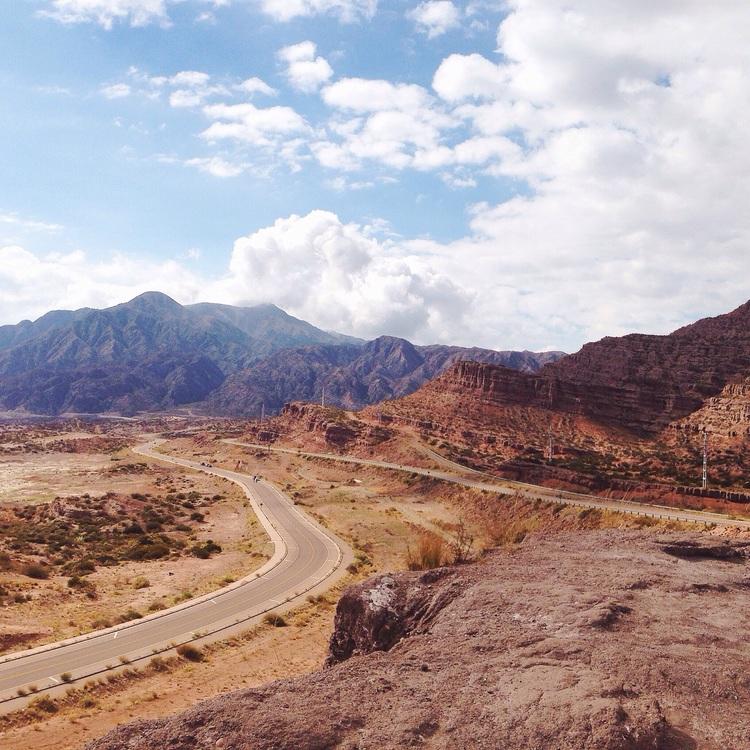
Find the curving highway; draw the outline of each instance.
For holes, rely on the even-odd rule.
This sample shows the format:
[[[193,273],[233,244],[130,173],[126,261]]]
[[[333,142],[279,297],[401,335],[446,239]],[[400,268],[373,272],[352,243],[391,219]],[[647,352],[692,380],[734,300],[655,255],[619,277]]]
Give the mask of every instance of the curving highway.
[[[310,458],[318,458],[352,464],[380,468],[421,475],[464,486],[488,491],[502,495],[521,494],[528,498],[554,502],[586,508],[598,509],[661,519],[745,529],[750,529],[750,520],[738,519],[717,513],[687,510],[671,507],[624,500],[609,499],[587,494],[564,491],[517,481],[500,479],[471,468],[462,466],[431,451],[442,463],[454,466],[457,470],[474,475],[486,476],[494,481],[481,481],[462,477],[443,471],[337,454],[308,452],[291,448],[271,447],[226,438],[223,442],[241,447],[284,453]]]
[[[250,476],[158,453],[154,449],[156,442],[135,449],[142,455],[223,477],[240,485],[274,544],[274,555],[263,567],[246,578],[222,589],[136,621],[54,644],[0,657],[0,709],[7,711],[18,707],[23,699],[16,696],[19,689],[26,690],[33,685],[39,692],[54,690],[62,684],[101,673],[128,663],[150,659],[153,654],[169,650],[182,643],[228,634],[268,611],[284,606],[330,584],[351,559],[351,552],[346,545],[303,514],[273,486],[264,482],[254,482]]]

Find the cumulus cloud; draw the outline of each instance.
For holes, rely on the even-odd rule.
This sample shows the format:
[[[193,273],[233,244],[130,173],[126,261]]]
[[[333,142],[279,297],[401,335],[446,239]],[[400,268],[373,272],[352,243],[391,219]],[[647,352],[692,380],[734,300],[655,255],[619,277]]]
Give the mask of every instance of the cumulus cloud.
[[[316,55],[317,47],[312,41],[306,41],[286,47],[279,50],[278,57],[286,66],[285,74],[292,87],[299,91],[306,93],[312,93],[316,91],[333,76],[333,71],[329,63],[324,57]]]
[[[417,29],[431,38],[437,37],[459,26],[461,15],[457,6],[450,0],[428,0],[421,3],[409,12],[408,16],[415,22]]]
[[[259,108],[250,103],[232,105],[222,104],[209,105],[204,108],[204,115],[215,121],[200,135],[205,141],[230,140],[260,146],[273,146],[281,139],[292,135],[306,132],[310,129],[303,117],[290,107],[278,106]]]
[[[373,17],[377,9],[378,4],[377,0],[259,0],[261,9],[275,20],[285,22],[300,17],[307,17],[324,14],[333,14],[345,22],[352,22],[362,19],[369,19]]]
[[[257,93],[267,96],[274,96],[278,93],[263,80],[257,77],[252,77],[245,80],[241,83],[237,85],[237,89],[251,96]]]
[[[312,151],[322,165],[334,169],[350,170],[358,168],[369,161],[377,162],[396,170],[418,165],[421,154],[439,148],[443,129],[451,127],[456,122],[435,104],[432,96],[421,86],[410,84],[396,84],[383,80],[348,78],[333,83],[322,91],[323,100],[338,113],[329,126],[328,138],[317,141],[312,145]]]
[[[432,85],[437,94],[474,132],[472,139],[452,149],[480,159],[498,135],[511,143],[496,143],[503,153],[490,172],[528,183],[526,194],[496,206],[475,206],[470,237],[450,248],[458,255],[471,254],[474,268],[506,285],[502,297],[513,301],[508,311],[522,324],[526,340],[538,345],[546,343],[573,347],[587,339],[635,330],[664,332],[697,316],[729,309],[749,296],[737,279],[749,271],[750,218],[738,208],[750,195],[749,158],[742,129],[732,126],[748,117],[750,55],[738,29],[750,22],[750,9],[724,1],[710,7],[698,2],[656,4],[641,2],[622,4],[584,0],[549,0],[535,4],[515,0],[497,35],[504,62],[497,63],[477,55],[451,55],[439,66]],[[507,327],[503,308],[487,294],[478,294],[476,303],[495,331]],[[453,278],[467,280],[458,263]]]
[[[373,239],[361,226],[343,223],[334,213],[318,210],[303,216],[292,215],[235,242],[231,260],[227,290],[232,298],[259,301],[272,300],[294,314],[317,323],[325,328],[354,332],[365,337],[375,336],[387,331],[391,334],[417,338],[444,333],[462,318],[469,301],[466,293],[445,276],[433,271],[422,256],[402,253],[396,248]]]

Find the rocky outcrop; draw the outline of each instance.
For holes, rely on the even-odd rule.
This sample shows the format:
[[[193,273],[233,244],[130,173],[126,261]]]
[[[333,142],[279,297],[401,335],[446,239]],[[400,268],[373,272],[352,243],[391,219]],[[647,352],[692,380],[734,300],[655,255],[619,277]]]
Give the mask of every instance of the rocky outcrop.
[[[519,373],[506,368],[468,362],[458,363],[442,377],[436,387],[470,392],[496,404],[531,406],[585,416],[605,424],[643,434],[655,434],[704,406],[710,398],[719,397],[712,405],[712,414],[721,414],[719,429],[746,433],[748,425],[748,383],[736,381],[750,373],[750,302],[729,314],[700,321],[666,336],[632,335],[616,338],[610,337],[586,345],[577,353],[545,366],[537,373]]]
[[[375,651],[387,651],[405,637],[426,631],[433,620],[462,590],[462,582],[448,568],[408,576],[404,575],[396,576],[388,575],[351,587],[344,592],[338,604],[334,630],[330,643],[327,665],[331,665],[344,661],[352,656],[366,654]]]
[[[658,538],[647,534],[609,531],[529,538],[514,552],[493,553],[480,563],[446,571],[384,575],[349,590],[339,604],[328,667],[314,674],[221,696],[174,717],[123,726],[87,747],[91,750],[196,750],[374,748],[553,748],[557,750],[745,750],[749,745],[744,707],[750,700],[747,608],[750,604],[750,572],[746,547],[739,543],[707,544],[704,537],[673,534]]]
[[[710,398],[697,410],[688,416],[670,426],[675,432],[707,433],[714,443],[716,438],[721,442],[746,441],[750,439],[750,378],[745,378],[739,381],[727,384],[718,395]]]
[[[315,404],[294,402],[285,405],[280,415],[265,423],[251,423],[247,425],[247,435],[263,443],[275,441],[280,438],[291,439],[303,434],[307,447],[324,447],[350,450],[359,445],[371,447],[378,445],[390,439],[393,434],[391,430],[376,424],[367,423],[352,417],[346,412],[338,408],[326,407]]]

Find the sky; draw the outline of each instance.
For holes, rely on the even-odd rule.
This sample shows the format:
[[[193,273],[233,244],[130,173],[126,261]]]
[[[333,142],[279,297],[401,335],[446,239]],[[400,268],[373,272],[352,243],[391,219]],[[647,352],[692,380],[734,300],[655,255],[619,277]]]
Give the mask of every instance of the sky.
[[[183,303],[209,301],[248,305],[270,302],[323,328],[368,338],[384,334],[403,336],[418,343],[446,343],[495,348],[574,351],[587,341],[632,332],[665,333],[701,317],[724,313],[750,299],[750,162],[746,126],[750,119],[750,4],[737,0],[366,0],[19,0],[4,4],[0,41],[0,324],[35,318],[51,309],[108,306],[147,290],[161,290]]]

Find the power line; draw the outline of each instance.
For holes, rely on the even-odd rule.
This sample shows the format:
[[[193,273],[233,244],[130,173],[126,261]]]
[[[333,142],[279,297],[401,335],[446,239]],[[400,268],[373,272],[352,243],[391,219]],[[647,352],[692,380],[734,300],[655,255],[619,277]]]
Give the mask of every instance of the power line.
[[[703,439],[703,462],[702,483],[702,487],[705,491],[708,487],[708,437],[707,433],[704,428]]]

